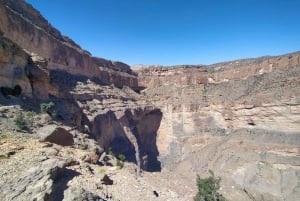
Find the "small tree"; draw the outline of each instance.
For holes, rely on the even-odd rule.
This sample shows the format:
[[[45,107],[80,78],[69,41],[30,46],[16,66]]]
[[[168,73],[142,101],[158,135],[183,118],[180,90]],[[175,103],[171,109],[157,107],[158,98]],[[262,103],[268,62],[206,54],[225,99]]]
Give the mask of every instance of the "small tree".
[[[194,198],[194,201],[225,201],[227,200],[223,197],[224,196],[216,191],[218,191],[220,187],[220,183],[221,179],[220,177],[215,178],[214,174],[210,169],[209,171],[211,175],[207,178],[202,179],[198,174],[197,178],[197,182],[198,192]]]

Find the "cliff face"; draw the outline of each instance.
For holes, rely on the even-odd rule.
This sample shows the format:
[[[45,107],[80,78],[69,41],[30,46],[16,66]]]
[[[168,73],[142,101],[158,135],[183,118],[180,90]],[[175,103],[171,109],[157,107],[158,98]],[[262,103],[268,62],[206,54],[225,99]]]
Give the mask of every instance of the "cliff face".
[[[48,92],[50,88],[49,83],[49,78],[48,71],[44,67],[48,63],[43,59],[35,55],[30,55],[10,40],[0,35],[0,83],[1,91],[4,96],[10,95],[14,95],[14,96],[23,94],[24,95],[30,97],[34,96],[43,99],[48,97]]]
[[[210,168],[217,175],[222,177],[222,193],[230,200],[297,200],[300,196],[299,184],[300,176],[300,157],[300,52],[276,57],[268,57],[221,63],[208,66],[185,66],[140,68],[134,72],[126,64],[93,57],[50,25],[35,9],[21,0],[0,0],[0,104],[12,104],[12,96],[21,97],[18,101],[24,106],[38,110],[39,103],[50,101],[55,102],[56,117],[60,124],[66,124],[94,138],[101,147],[116,154],[124,154],[127,160],[137,164],[137,173],[141,169],[149,171],[161,171],[161,174],[152,173],[155,188],[167,186],[179,195],[178,200],[191,200],[196,193],[195,180],[197,174],[204,176]],[[135,92],[136,89],[141,90],[140,94]],[[160,200],[166,200],[161,195]]]
[[[300,105],[300,52],[283,56],[244,60],[216,64],[209,66],[180,66],[168,68],[141,68],[137,70],[141,87],[146,88],[142,92],[148,100],[161,109],[163,116],[158,133],[158,147],[163,167],[175,172],[191,175],[191,180],[196,174],[206,172],[211,169],[224,178],[223,182],[233,188],[223,188],[224,195],[233,200],[246,200],[250,199],[261,200],[261,195],[266,200],[295,199],[299,194],[296,180],[299,179]],[[238,189],[244,189],[241,194]],[[292,190],[286,189],[288,185]]]
[[[155,107],[144,104],[140,95],[131,89],[137,87],[137,75],[131,70],[129,66],[121,62],[114,62],[100,58],[92,57],[88,52],[81,49],[78,45],[68,38],[63,36],[42,17],[39,12],[21,0],[1,0],[0,5],[0,85],[1,89],[0,98],[0,104],[9,102],[11,96],[22,97],[21,104],[27,105],[36,110],[41,102],[50,101],[54,102],[56,106],[56,116],[62,123],[71,125],[84,132],[90,133],[106,151],[112,150],[115,154],[123,154],[140,168],[151,171],[160,171],[160,163],[157,159],[158,153],[156,145],[156,132],[160,124],[162,113]],[[147,122],[151,122],[151,126],[147,126]]]
[[[2,0],[0,6],[0,30],[6,38],[8,38],[21,47],[32,53],[36,53],[47,60],[49,70],[63,70],[72,74],[85,76],[90,78],[97,77],[107,84],[113,84],[119,87],[126,85],[127,86],[133,87],[137,85],[137,79],[135,74],[126,64],[119,62],[114,62],[100,58],[92,57],[88,52],[81,49],[80,47],[67,37],[61,35],[59,31],[52,27],[40,14],[40,13],[22,0]]]

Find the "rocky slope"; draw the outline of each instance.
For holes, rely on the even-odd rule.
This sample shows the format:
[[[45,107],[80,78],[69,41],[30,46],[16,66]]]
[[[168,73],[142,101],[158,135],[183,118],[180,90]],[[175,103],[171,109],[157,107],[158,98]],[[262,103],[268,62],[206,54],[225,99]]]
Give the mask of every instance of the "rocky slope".
[[[262,200],[293,200],[299,196],[300,134],[300,53],[295,53],[282,56],[243,60],[216,64],[209,66],[179,66],[168,68],[158,67],[137,69],[140,85],[146,89],[142,92],[147,98],[161,109],[163,116],[158,133],[158,149],[163,167],[171,171],[183,173],[188,183],[197,174],[206,172],[211,169],[223,177],[223,182],[230,186],[229,190],[223,187],[224,195],[233,200],[245,200],[249,199]],[[240,194],[238,189],[243,190]]]
[[[297,200],[300,194],[300,52],[276,57],[267,57],[214,64],[210,66],[138,67],[134,73],[127,64],[93,57],[50,25],[35,9],[21,0],[0,0],[0,7],[0,168],[1,192],[6,192],[0,196],[1,200],[32,200],[173,200],[191,200],[196,193],[195,179],[197,174],[205,177],[210,169],[223,178],[221,193],[229,200]],[[25,117],[27,122],[24,129],[19,129],[15,121],[20,115]],[[121,154],[126,157],[124,168],[120,170],[120,161],[113,157]],[[46,113],[39,110],[42,105],[49,107]]]

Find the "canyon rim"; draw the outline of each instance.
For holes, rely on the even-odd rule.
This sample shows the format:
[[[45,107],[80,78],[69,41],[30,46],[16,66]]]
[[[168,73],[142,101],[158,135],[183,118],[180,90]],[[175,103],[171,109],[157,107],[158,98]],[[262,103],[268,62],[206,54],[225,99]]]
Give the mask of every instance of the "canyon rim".
[[[159,66],[130,66],[121,62],[115,62],[93,56],[49,24],[32,6],[21,0],[0,0],[0,132],[1,136],[0,147],[0,200],[184,200],[192,200],[197,192],[195,183],[197,175],[208,176],[209,169],[222,178],[220,193],[229,200],[235,201],[254,200],[285,200],[290,201],[299,199],[300,195],[300,52],[278,56],[239,60],[208,65],[184,65],[167,67]],[[15,117],[21,115],[32,115],[27,120],[26,129],[18,129],[15,124]],[[40,111],[42,105],[46,108],[44,113]]]

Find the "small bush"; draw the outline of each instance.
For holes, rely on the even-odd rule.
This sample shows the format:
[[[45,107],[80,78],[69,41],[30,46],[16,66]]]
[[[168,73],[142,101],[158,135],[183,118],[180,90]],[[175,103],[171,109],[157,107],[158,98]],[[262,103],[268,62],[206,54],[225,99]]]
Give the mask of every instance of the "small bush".
[[[56,115],[56,111],[54,110],[55,104],[52,102],[48,102],[50,103],[41,103],[40,105],[40,109],[42,113],[47,113],[51,115],[51,116],[55,116]]]
[[[218,191],[220,187],[220,183],[221,179],[220,177],[215,178],[214,174],[211,170],[209,171],[210,173],[212,175],[207,178],[202,179],[198,174],[197,178],[197,182],[198,192],[194,198],[194,201],[226,201],[226,199],[221,194],[216,191]]]
[[[19,113],[15,119],[14,120],[15,125],[16,125],[18,130],[23,130],[27,128],[28,126],[28,121],[23,114],[24,113]]]
[[[123,154],[118,154],[117,158],[122,162],[125,162],[126,158],[127,157]]]
[[[26,119],[31,120],[33,119],[36,114],[34,111],[29,111],[25,112],[25,115]]]

